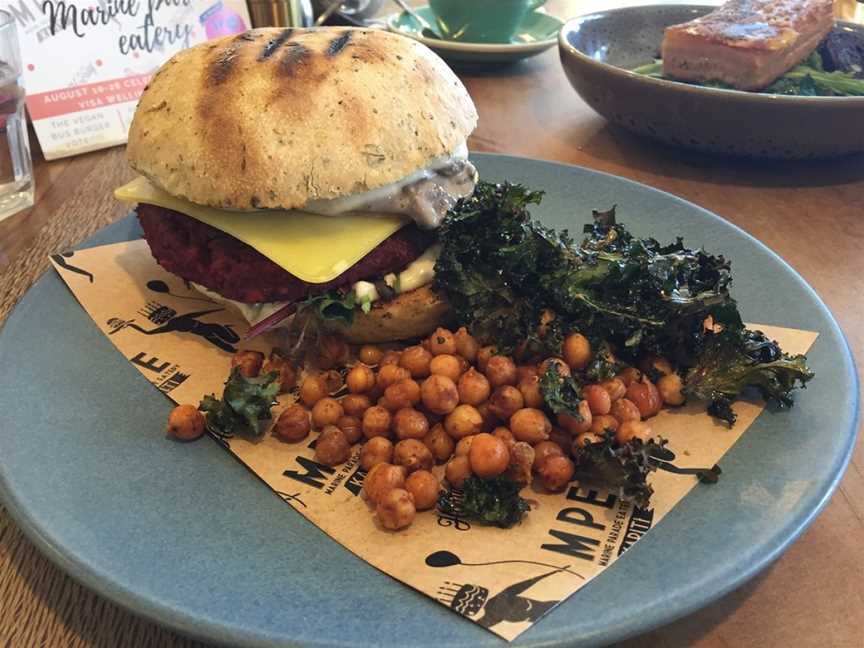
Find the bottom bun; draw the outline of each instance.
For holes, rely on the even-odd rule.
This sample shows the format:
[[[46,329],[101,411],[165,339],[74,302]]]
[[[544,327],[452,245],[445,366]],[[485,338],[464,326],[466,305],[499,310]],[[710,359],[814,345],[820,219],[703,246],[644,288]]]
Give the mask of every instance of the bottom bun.
[[[353,324],[348,328],[338,328],[346,340],[354,344],[377,343],[409,339],[426,336],[447,321],[450,311],[449,304],[427,285],[402,294],[391,300],[374,302],[370,313],[356,312]]]

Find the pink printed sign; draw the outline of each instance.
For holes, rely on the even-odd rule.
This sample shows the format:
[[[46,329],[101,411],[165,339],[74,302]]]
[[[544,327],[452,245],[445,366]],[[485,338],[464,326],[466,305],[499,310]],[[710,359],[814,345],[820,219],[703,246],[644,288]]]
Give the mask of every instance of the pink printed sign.
[[[16,20],[23,61],[27,108],[46,159],[53,159],[125,143],[138,98],[155,70],[177,51],[210,39],[243,32],[251,25],[244,0],[0,0],[0,7],[13,15]]]

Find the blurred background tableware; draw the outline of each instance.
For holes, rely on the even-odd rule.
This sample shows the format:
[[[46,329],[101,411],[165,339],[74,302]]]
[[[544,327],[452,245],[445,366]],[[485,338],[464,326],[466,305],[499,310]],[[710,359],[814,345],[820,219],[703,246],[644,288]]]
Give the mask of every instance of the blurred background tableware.
[[[444,37],[422,16],[403,0],[393,0],[396,4],[416,22],[422,26],[422,36],[429,38],[436,38],[440,39]]]
[[[25,91],[21,81],[22,67],[15,20],[10,13],[0,10],[0,221],[32,205],[34,201],[34,185],[25,110]]]
[[[532,11],[525,16],[510,41],[505,43],[479,43],[431,38],[424,34],[424,25],[419,22],[408,12],[393,14],[387,18],[387,28],[394,32],[419,40],[451,64],[481,66],[511,63],[539,54],[556,45],[559,32],[564,23],[558,18],[539,11]],[[436,24],[434,14],[429,6],[417,6],[414,11],[427,23]]]
[[[312,26],[314,22],[314,15],[311,0],[246,0],[253,27],[305,27]]]
[[[344,24],[358,26],[380,25],[380,22],[372,20],[383,4],[385,0],[314,0],[313,7],[316,17],[315,26],[328,25],[337,25]]]
[[[434,16],[439,32],[447,39],[478,43],[507,43],[512,40],[527,16],[545,4],[547,0],[429,0],[429,6]]]
[[[713,6],[668,4],[620,8],[583,15],[568,22],[559,35],[560,60],[572,85],[587,104],[612,123],[666,144],[717,154],[758,158],[793,159],[837,156],[864,151],[864,97],[794,96],[741,91],[689,84],[637,74],[631,70],[658,58],[665,27],[691,20],[712,10]],[[864,33],[864,26],[838,20],[835,30]]]

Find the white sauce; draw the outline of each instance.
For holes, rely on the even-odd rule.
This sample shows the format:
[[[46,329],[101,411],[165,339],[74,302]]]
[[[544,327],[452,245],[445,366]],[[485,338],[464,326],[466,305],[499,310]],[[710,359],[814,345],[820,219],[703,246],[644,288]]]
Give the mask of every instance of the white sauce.
[[[303,207],[302,211],[325,216],[353,212],[403,214],[414,219],[418,226],[425,229],[436,229],[446,213],[459,198],[472,194],[476,181],[476,169],[467,161],[468,153],[467,144],[463,143],[453,154],[433,159],[428,166],[394,183],[370,191],[332,199],[310,201]],[[454,175],[451,168],[457,162],[464,162]]]
[[[384,281],[399,294],[409,292],[432,282],[434,278],[434,267],[441,250],[441,245],[433,245],[397,275],[392,273],[385,276]],[[261,321],[286,306],[288,302],[245,303],[229,299],[194,282],[189,282],[193,287],[216,303],[227,305],[239,312],[248,323],[253,324]],[[378,301],[380,297],[374,283],[361,281],[354,284],[353,288],[357,301],[361,302],[367,299],[371,302]]]

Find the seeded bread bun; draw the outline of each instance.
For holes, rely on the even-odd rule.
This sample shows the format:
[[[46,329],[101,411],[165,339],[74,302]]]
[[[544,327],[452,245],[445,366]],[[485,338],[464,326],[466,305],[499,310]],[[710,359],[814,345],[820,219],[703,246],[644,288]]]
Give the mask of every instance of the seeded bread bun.
[[[143,93],[130,129],[127,154],[132,167],[167,192],[195,203],[229,209],[298,208],[313,200],[335,198],[367,191],[396,182],[427,166],[431,160],[456,152],[476,126],[477,112],[464,86],[443,61],[423,45],[411,39],[380,30],[329,28],[301,30],[267,28],[206,42],[179,53],[162,66]]]

